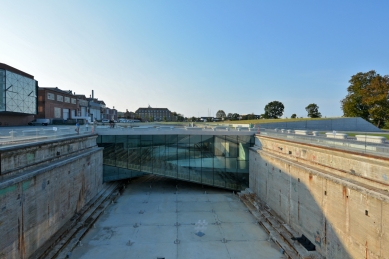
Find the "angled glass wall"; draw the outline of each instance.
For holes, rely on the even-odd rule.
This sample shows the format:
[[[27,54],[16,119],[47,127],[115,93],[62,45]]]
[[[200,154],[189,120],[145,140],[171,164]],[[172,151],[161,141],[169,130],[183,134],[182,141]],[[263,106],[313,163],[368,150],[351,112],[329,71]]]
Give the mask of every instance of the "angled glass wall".
[[[37,89],[35,80],[6,70],[0,69],[0,111],[15,112],[29,114],[37,114]]]
[[[241,190],[248,187],[249,159],[249,147],[254,145],[254,136],[212,135],[99,135],[97,141],[98,146],[104,147],[103,155],[104,175],[105,181],[117,180],[134,177],[144,173],[149,173],[161,175],[182,180],[190,181],[235,190]]]

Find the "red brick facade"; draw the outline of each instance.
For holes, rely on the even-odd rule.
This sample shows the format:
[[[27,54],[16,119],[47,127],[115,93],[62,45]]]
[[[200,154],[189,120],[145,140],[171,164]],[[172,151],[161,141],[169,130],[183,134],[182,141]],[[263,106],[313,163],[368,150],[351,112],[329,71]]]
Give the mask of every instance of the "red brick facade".
[[[56,119],[70,119],[78,115],[79,111],[79,107],[78,103],[77,98],[71,91],[64,91],[57,88],[38,88],[38,113],[37,118]]]

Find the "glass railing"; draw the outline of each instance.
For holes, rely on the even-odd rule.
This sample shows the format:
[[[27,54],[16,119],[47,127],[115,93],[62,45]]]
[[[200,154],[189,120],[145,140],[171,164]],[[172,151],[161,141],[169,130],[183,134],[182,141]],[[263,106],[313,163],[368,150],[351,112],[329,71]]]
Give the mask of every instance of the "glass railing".
[[[299,130],[268,129],[261,128],[259,135],[297,142],[305,143],[342,150],[346,150],[352,152],[369,154],[383,156],[389,156],[389,144],[384,136],[376,136],[379,135],[375,132],[373,136],[368,133],[362,133],[355,136],[348,136],[347,133],[334,131],[330,132],[323,132]]]
[[[71,125],[69,126],[58,126],[50,127],[52,126],[38,127],[19,127],[11,128],[13,127],[2,128],[0,131],[0,148],[5,147],[31,143],[41,142],[53,139],[59,139],[71,136],[79,135],[92,134],[92,128],[83,126],[79,127],[77,131],[77,126]]]

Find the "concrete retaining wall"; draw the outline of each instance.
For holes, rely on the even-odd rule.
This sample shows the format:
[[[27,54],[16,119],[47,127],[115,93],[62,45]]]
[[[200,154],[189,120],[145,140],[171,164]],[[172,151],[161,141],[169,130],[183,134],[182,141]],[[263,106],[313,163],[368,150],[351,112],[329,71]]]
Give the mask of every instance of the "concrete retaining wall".
[[[309,145],[271,138],[257,136],[257,144],[250,152],[250,188],[291,227],[308,238],[320,253],[327,258],[389,258],[389,218],[389,188],[388,175],[389,163],[388,159]]]
[[[298,121],[294,121],[291,119],[286,122],[262,123],[257,123],[256,127],[260,126],[260,127],[272,129],[276,128],[283,129],[313,130],[326,131],[350,131],[373,132],[380,132],[381,130],[363,119],[358,117],[359,118],[342,118],[330,119],[314,120]]]
[[[47,142],[33,145],[21,146],[17,148],[10,148],[1,150],[1,164],[2,172],[0,184],[0,258],[27,258],[46,241],[62,226],[67,222],[89,201],[103,188],[102,171],[102,149],[96,146],[96,136],[81,136],[67,139],[60,142]]]

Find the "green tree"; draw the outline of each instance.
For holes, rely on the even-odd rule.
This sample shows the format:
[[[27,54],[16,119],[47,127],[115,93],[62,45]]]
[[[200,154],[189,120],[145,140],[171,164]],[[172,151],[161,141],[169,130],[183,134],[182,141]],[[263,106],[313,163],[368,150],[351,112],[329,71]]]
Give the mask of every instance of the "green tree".
[[[251,115],[250,113],[247,117],[248,120],[252,120],[256,118],[253,112]]]
[[[373,79],[377,77],[376,71],[372,70],[366,73],[359,72],[355,75],[353,75],[349,81],[350,85],[347,89],[348,93],[346,97],[341,101],[341,107],[343,111],[345,117],[360,117],[366,120],[370,120],[369,111],[369,106],[363,102],[364,95],[363,90],[370,84]]]
[[[264,117],[276,119],[282,116],[282,114],[283,116],[284,106],[281,102],[277,101],[272,101],[266,105],[264,109],[265,111]]]
[[[298,116],[296,114],[292,114],[291,117],[293,119],[294,119]]]
[[[362,103],[370,108],[368,110],[371,121],[376,124],[377,127],[382,127],[389,118],[389,78],[387,75],[383,76],[378,75],[374,79],[373,78],[368,86],[361,91],[363,95]]]
[[[305,108],[308,113],[308,117],[313,118],[321,118],[322,116],[320,112],[318,110],[319,108],[317,104],[313,103],[311,104],[310,104],[306,107]]]
[[[348,93],[346,97],[341,102],[341,107],[345,116],[350,117],[360,117],[373,123],[380,127],[388,120],[389,112],[389,103],[388,99],[389,85],[389,77],[386,75],[382,76],[373,70],[365,73],[360,72],[355,75],[353,75],[349,81],[350,85],[347,89]]]
[[[182,122],[184,121],[184,115],[182,114],[177,114],[177,121]]]
[[[231,120],[238,120],[239,118],[239,114],[235,113],[231,115]]]
[[[222,110],[218,110],[218,112],[216,114],[216,118],[223,118],[223,120],[226,116],[225,112]]]

